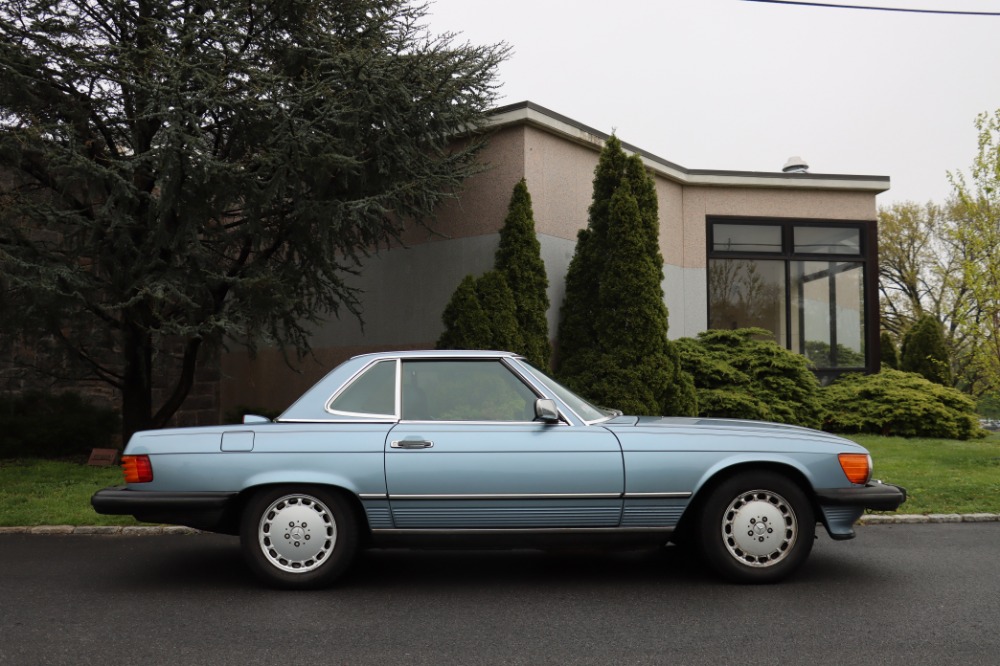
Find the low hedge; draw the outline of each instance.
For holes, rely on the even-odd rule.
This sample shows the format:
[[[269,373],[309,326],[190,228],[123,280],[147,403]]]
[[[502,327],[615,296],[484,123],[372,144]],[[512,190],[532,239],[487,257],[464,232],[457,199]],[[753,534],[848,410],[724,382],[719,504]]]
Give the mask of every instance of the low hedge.
[[[115,437],[120,431],[120,418],[115,410],[94,405],[78,394],[69,392],[55,394],[35,391],[18,394],[0,396],[0,458],[26,457],[39,458],[59,458],[89,453],[92,448],[113,448]]]
[[[957,390],[932,382],[917,374],[888,369],[872,375],[851,374],[844,376],[822,390],[822,399],[826,414],[822,429],[832,432],[848,434],[872,434],[890,436],[939,438],[965,440],[986,435],[979,423],[974,400]]]

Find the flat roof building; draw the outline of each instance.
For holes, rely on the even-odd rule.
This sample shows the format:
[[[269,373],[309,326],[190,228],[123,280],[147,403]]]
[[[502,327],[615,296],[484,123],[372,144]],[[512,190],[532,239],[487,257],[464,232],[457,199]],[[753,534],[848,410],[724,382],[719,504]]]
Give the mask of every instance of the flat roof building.
[[[693,336],[709,328],[760,327],[772,331],[779,343],[812,359],[822,380],[849,370],[875,370],[878,365],[878,329],[876,195],[889,189],[889,177],[809,173],[799,157],[779,172],[752,172],[688,169],[624,143],[625,151],[639,154],[654,178],[659,201],[660,249],[664,259],[664,292],[672,338]],[[443,329],[441,313],[463,276],[490,271],[513,187],[524,177],[531,193],[536,227],[549,280],[549,329],[554,338],[564,291],[563,283],[579,230],[587,226],[594,168],[608,135],[527,101],[496,109],[491,118],[491,137],[480,157],[487,170],[467,180],[459,197],[442,206],[430,229],[417,226],[407,229],[402,242],[369,258],[351,284],[362,290],[364,326],[351,316],[331,321],[316,329],[312,342],[317,362],[306,359],[298,373],[288,368],[280,351],[261,349],[253,359],[241,351],[222,355],[221,411],[241,405],[279,409],[286,406],[330,368],[349,356],[370,350],[432,348]]]

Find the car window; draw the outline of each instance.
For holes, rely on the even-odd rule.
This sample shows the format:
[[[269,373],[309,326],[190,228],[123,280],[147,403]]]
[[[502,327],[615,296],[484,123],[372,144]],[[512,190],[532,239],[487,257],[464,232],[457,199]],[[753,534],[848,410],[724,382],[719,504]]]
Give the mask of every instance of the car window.
[[[415,360],[403,362],[402,383],[402,418],[408,420],[480,421],[534,421],[535,393],[504,365],[496,360],[453,361],[449,360]]]
[[[329,409],[336,412],[352,414],[393,416],[395,411],[396,362],[391,360],[379,362],[371,366],[355,379],[330,402]]]

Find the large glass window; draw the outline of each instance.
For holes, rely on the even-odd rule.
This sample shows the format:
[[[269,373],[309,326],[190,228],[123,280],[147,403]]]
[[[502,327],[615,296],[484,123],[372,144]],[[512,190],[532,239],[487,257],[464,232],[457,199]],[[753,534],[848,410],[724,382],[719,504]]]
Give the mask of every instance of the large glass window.
[[[810,358],[821,376],[832,376],[846,369],[868,369],[868,337],[871,315],[866,276],[870,259],[866,248],[865,223],[822,223],[788,220],[727,220],[709,222],[709,259],[708,263],[709,327],[720,329],[756,327],[771,331],[778,343]]]
[[[785,262],[779,261],[742,259],[710,259],[709,264],[709,328],[728,329],[759,327],[775,332],[780,344],[785,344],[785,318],[786,314],[785,299]]]

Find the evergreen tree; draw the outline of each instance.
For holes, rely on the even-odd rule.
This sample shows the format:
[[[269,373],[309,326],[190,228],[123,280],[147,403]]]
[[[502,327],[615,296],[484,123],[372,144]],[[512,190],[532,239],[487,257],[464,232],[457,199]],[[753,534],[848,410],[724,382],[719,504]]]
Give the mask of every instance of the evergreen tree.
[[[675,345],[667,338],[668,316],[662,293],[662,258],[658,244],[658,212],[654,184],[638,156],[626,157],[616,136],[607,142],[595,173],[589,228],[579,235],[580,243],[569,268],[574,280],[571,291],[569,276],[559,338],[560,377],[572,388],[596,402],[637,414],[692,414],[697,406],[692,378],[682,370]],[[569,343],[563,346],[564,333]]]
[[[445,329],[437,343],[438,349],[487,349],[506,350],[524,354],[531,364],[544,370],[548,367],[550,351],[546,314],[549,304],[546,291],[548,284],[544,264],[540,255],[540,244],[535,233],[531,199],[523,178],[514,188],[495,257],[495,269],[477,278],[466,276],[452,297],[442,317]]]
[[[488,349],[493,346],[490,323],[479,299],[475,277],[468,275],[462,281],[452,296],[443,313],[442,318],[446,329],[437,342],[437,349]]]
[[[489,271],[476,280],[476,294],[481,307],[485,314],[490,333],[490,341],[484,348],[514,351],[522,354],[525,347],[524,340],[519,327],[517,316],[517,306],[514,294],[503,275],[498,271]]]
[[[900,369],[906,372],[913,372],[921,375],[930,381],[946,386],[952,386],[952,375],[949,362],[949,357],[942,325],[934,316],[926,314],[919,318],[904,336],[900,358]]]
[[[561,377],[571,376],[581,371],[572,367],[588,350],[593,350],[597,345],[595,322],[598,292],[608,238],[608,208],[611,197],[623,178],[627,158],[617,137],[612,135],[602,150],[593,180],[593,199],[590,207],[587,227],[578,232],[576,247],[565,278],[565,295],[561,308],[557,339],[557,368]]]
[[[230,343],[271,344],[306,355],[314,323],[344,310],[358,314],[357,293],[344,280],[368,253],[402,234],[401,220],[425,220],[468,176],[481,170],[477,158],[482,139],[456,145],[454,139],[483,124],[496,99],[495,71],[508,52],[506,45],[475,46],[425,32],[426,6],[401,0],[169,1],[119,2],[22,0],[0,3],[0,280],[5,285],[4,306],[19,316],[0,318],[9,335],[55,340],[82,376],[107,382],[123,395],[123,433],[165,425],[190,391],[201,351]],[[164,400],[154,397],[153,384],[164,387]]]
[[[536,233],[530,194],[526,182],[523,178],[515,185],[504,225],[500,231],[500,239],[495,261],[495,268],[505,279],[512,292],[516,307],[517,322],[523,341],[518,351],[524,354],[530,363],[543,370],[548,369],[550,354],[547,315],[549,304],[547,293],[548,281],[544,264],[541,258],[541,248]],[[498,343],[495,348],[508,349]]]
[[[880,336],[881,360],[882,368],[899,369],[900,364],[899,355],[894,341],[890,333],[883,331]]]

